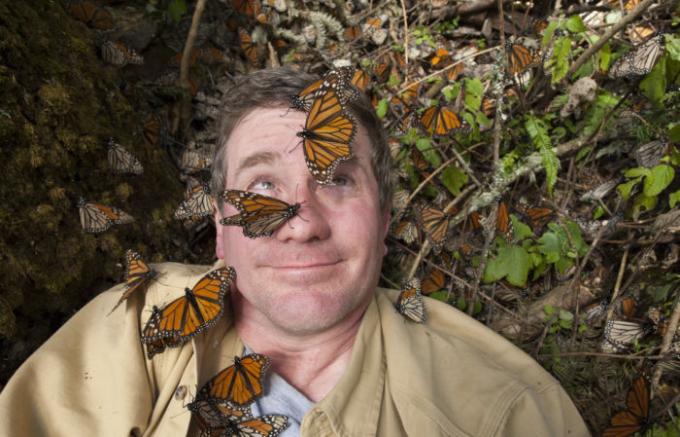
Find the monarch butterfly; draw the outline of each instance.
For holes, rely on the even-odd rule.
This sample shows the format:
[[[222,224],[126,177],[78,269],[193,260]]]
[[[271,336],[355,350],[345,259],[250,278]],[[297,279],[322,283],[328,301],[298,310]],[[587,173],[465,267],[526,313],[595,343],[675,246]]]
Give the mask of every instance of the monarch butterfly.
[[[239,210],[239,214],[224,218],[219,222],[223,225],[229,225],[242,226],[244,235],[250,238],[256,238],[262,236],[269,236],[287,221],[296,215],[301,205],[299,202],[292,205],[278,199],[250,192],[237,190],[226,190],[220,194],[221,198],[233,205]]]
[[[647,328],[639,323],[630,321],[620,320],[609,320],[605,327],[603,340],[601,346],[601,350],[609,352],[619,352],[627,349],[636,341],[643,337],[647,332]]]
[[[637,303],[634,297],[626,297],[621,300],[620,304],[621,314],[626,318],[634,318],[637,310]]]
[[[417,278],[413,278],[401,286],[402,288],[395,305],[399,313],[416,323],[423,323],[426,318],[424,305],[420,282]]]
[[[261,12],[261,6],[259,0],[233,0],[232,4],[236,11],[253,19],[257,17]]]
[[[537,207],[529,207],[524,210],[522,214],[526,215],[530,222],[532,228],[537,231],[543,228],[555,215],[555,211],[551,208]]]
[[[448,58],[450,57],[450,52],[444,48],[440,47],[435,50],[435,51],[431,59],[430,58],[430,63],[432,67],[436,66],[444,61]]]
[[[246,57],[251,65],[258,65],[261,57],[262,53],[260,46],[253,42],[252,36],[248,32],[242,28],[238,29],[241,47]]]
[[[510,74],[515,75],[521,74],[538,63],[540,59],[540,56],[538,50],[530,48],[523,44],[518,42],[509,42],[506,46],[506,51],[508,58],[508,69]]]
[[[663,51],[662,34],[652,38],[648,41],[638,46],[628,53],[615,61],[608,73],[611,78],[616,78],[645,75],[649,73],[655,65],[657,60]]]
[[[486,97],[483,97],[481,105],[481,109],[484,114],[488,117],[493,117],[496,111],[496,103],[495,99],[491,99]]]
[[[508,205],[504,202],[500,202],[498,206],[497,215],[497,231],[501,234],[508,238],[512,237],[513,229],[512,222],[509,214]]]
[[[134,65],[143,65],[145,59],[133,49],[129,48],[121,42],[106,41],[102,44],[101,51],[101,57],[105,62],[119,67],[123,67],[129,64]]]
[[[659,163],[666,152],[668,147],[668,143],[660,140],[655,140],[636,147],[632,152],[632,156],[636,161],[638,165],[642,167],[651,168],[659,164]]]
[[[75,19],[84,23],[90,27],[101,30],[108,30],[114,27],[113,16],[105,9],[97,7],[92,1],[85,1],[77,2],[70,5],[69,11]]]
[[[415,83],[408,86],[403,92],[398,95],[396,95],[391,99],[391,103],[395,105],[402,105],[405,109],[410,107],[414,103],[417,98],[420,87],[420,83]]]
[[[264,390],[263,385],[264,377],[270,366],[270,359],[266,356],[259,354],[253,353],[242,357],[234,357],[234,364],[222,370],[205,384],[197,394],[196,400],[212,400],[216,402],[227,402],[235,408],[247,407],[251,403],[263,395]]]
[[[476,211],[472,211],[468,216],[468,221],[470,225],[470,227],[474,230],[478,230],[482,228],[482,218],[481,214]]]
[[[618,412],[611,417],[609,427],[604,430],[603,437],[625,437],[630,436],[637,432],[643,433],[649,427],[649,405],[651,400],[648,380],[643,374],[633,381],[632,385],[627,392],[626,401],[626,409]]]
[[[446,241],[448,232],[450,216],[437,208],[426,206],[421,209],[420,214],[420,222],[435,251],[439,251]]]
[[[78,204],[81,226],[86,232],[95,233],[100,233],[109,229],[112,225],[125,224],[134,222],[134,218],[120,209],[113,207],[91,202],[87,202],[81,197]]]
[[[342,105],[357,97],[357,91],[350,85],[354,72],[354,67],[340,67],[329,71],[320,79],[314,82],[308,86],[297,95],[292,97],[290,106],[295,109],[301,110],[308,112],[311,108],[314,99],[323,94],[327,89],[331,89],[335,91]]]
[[[382,83],[386,82],[389,78],[390,74],[390,64],[387,62],[378,62],[372,66],[372,71],[378,82]]]
[[[640,2],[640,0],[609,0],[609,3],[611,7],[616,8],[620,8],[622,5],[624,10],[629,11],[635,8]]]
[[[227,421],[239,421],[252,419],[250,408],[235,408],[228,404],[218,402],[213,399],[196,400],[188,404],[187,407],[195,416],[198,420],[199,426],[203,429],[216,428],[222,425]]]
[[[364,70],[360,69],[356,69],[353,75],[351,82],[356,88],[363,92],[365,92],[370,82],[370,79],[368,75]]]
[[[214,212],[214,208],[211,199],[209,186],[205,183],[201,183],[188,189],[185,194],[186,199],[181,203],[174,213],[174,218],[180,220],[188,219],[197,220],[205,216],[211,216]]]
[[[107,156],[109,165],[116,173],[129,173],[139,175],[143,173],[143,167],[140,161],[133,155],[112,139],[110,139],[108,143],[108,154]]]
[[[418,230],[416,226],[412,222],[407,220],[403,220],[396,225],[394,232],[397,237],[402,240],[408,244],[411,244],[418,239]]]
[[[281,415],[267,415],[255,418],[238,422],[228,421],[224,422],[222,426],[206,429],[199,436],[204,437],[276,437],[288,427],[288,417]]]
[[[423,294],[428,295],[443,288],[445,284],[445,274],[440,270],[434,267],[430,272],[428,276],[422,281],[421,286],[421,290]]]
[[[343,34],[343,37],[345,41],[353,41],[362,36],[362,31],[360,26],[356,25],[352,26],[350,26],[346,28]]]
[[[126,252],[126,271],[125,275],[126,281],[125,289],[122,295],[116,304],[109,313],[110,314],[124,301],[133,293],[137,290],[145,288],[156,274],[143,260],[139,253],[129,248]]]
[[[179,346],[204,330],[213,326],[222,315],[224,308],[223,298],[230,288],[230,283],[235,280],[236,271],[231,267],[211,271],[200,279],[191,289],[185,287],[185,295],[171,302],[159,310],[155,309],[146,324],[141,337],[143,343],[148,345],[147,353],[150,359],[155,353],[161,352],[167,347],[174,347]]]
[[[314,99],[312,106],[307,117],[305,127],[302,132],[296,134],[303,139],[303,145],[305,160],[307,166],[317,182],[323,185],[333,184],[334,172],[339,162],[352,158],[351,143],[356,132],[356,127],[352,118],[344,113],[343,107],[337,94],[332,89],[328,89],[321,95]]]
[[[420,121],[427,132],[431,135],[445,135],[456,129],[461,127],[462,123],[458,115],[453,111],[444,106],[436,105],[425,110],[422,115]]]

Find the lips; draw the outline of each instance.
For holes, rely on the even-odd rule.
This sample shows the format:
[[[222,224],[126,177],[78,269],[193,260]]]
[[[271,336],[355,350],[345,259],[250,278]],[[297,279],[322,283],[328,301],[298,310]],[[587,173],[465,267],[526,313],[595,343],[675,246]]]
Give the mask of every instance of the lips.
[[[335,266],[341,261],[324,261],[322,262],[299,263],[283,264],[277,264],[269,265],[268,267],[279,270],[308,270]]]

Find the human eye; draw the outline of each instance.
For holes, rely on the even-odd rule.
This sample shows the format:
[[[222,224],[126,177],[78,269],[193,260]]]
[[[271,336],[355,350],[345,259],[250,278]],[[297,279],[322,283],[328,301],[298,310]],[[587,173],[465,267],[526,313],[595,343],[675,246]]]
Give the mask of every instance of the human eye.
[[[332,181],[332,186],[343,187],[351,186],[354,182],[350,175],[340,174],[339,175],[335,175]]]
[[[274,183],[270,179],[264,178],[258,178],[251,182],[248,186],[248,191],[253,191],[260,192],[264,191],[268,192],[273,191],[276,187]]]

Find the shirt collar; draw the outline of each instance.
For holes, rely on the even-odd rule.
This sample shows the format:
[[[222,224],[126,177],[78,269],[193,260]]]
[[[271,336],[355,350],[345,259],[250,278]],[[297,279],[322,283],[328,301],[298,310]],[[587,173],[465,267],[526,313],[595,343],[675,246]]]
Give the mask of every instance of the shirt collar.
[[[363,318],[353,346],[347,369],[336,386],[308,413],[309,420],[317,421],[324,415],[334,434],[341,436],[376,436],[382,401],[386,367],[381,330],[379,324],[379,311],[375,296],[371,300]],[[310,423],[305,426],[304,420],[302,427],[314,431],[315,424]]]

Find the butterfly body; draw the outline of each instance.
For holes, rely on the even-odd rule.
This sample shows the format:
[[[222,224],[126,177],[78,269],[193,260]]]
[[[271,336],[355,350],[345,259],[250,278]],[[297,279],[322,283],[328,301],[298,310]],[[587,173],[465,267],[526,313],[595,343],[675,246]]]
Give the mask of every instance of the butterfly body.
[[[264,391],[264,377],[270,366],[270,359],[264,355],[253,353],[242,357],[234,357],[234,364],[222,370],[205,384],[197,394],[197,400],[212,400],[216,402],[226,402],[234,408],[248,407],[251,403],[263,395]]]
[[[233,225],[242,227],[244,235],[250,238],[255,238],[263,236],[270,236],[282,225],[297,214],[301,206],[300,202],[291,205],[278,199],[250,192],[237,190],[226,190],[220,194],[221,198],[233,205],[239,210],[239,214],[224,218],[219,222],[223,225]]]
[[[351,143],[356,132],[356,127],[353,119],[345,113],[339,97],[335,91],[327,89],[313,101],[306,120],[304,130],[297,134],[303,141],[304,158],[308,168],[319,184],[332,185],[335,170],[339,163],[352,157]]]
[[[224,296],[230,288],[230,284],[235,280],[236,272],[232,267],[228,267],[209,272],[196,283],[192,289],[186,288],[184,296],[174,300],[160,309],[155,307],[142,332],[142,342],[147,345],[147,353],[150,359],[153,355],[161,352],[167,347],[178,347],[199,333],[213,326],[223,314],[224,308]]]

